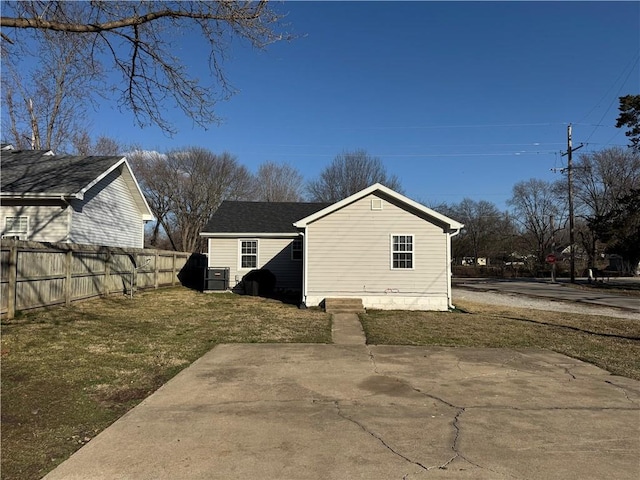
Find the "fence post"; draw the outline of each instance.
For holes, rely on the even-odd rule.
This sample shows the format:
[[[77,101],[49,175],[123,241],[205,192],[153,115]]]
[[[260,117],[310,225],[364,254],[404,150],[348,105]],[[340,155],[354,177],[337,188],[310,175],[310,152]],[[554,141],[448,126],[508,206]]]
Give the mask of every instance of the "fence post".
[[[159,288],[159,253],[158,249],[155,249],[155,257],[154,278],[154,288],[157,289]]]
[[[18,249],[16,245],[12,245],[10,249],[8,265],[8,279],[7,318],[10,319],[14,318],[15,313],[17,290],[17,276],[18,254]]]
[[[66,274],[64,290],[65,305],[70,307],[72,299],[72,266],[73,252],[71,248],[66,251],[65,258],[65,272]]]
[[[131,298],[133,298],[134,292],[134,288],[137,282],[137,267],[139,263],[139,258],[137,254],[133,253],[131,257],[132,259],[131,285]]]
[[[175,284],[175,280],[177,275],[176,270],[176,254],[174,251],[172,258],[172,276],[171,285],[174,286]]]
[[[110,269],[111,261],[110,263],[111,257],[111,253],[108,247],[105,251],[104,266],[103,289],[103,295],[108,296],[110,293],[110,278],[111,274]]]

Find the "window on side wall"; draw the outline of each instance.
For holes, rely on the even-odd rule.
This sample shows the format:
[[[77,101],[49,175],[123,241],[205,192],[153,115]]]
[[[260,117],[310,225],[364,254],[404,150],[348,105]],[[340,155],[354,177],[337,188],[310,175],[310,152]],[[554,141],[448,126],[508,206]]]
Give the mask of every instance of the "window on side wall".
[[[257,268],[258,262],[258,240],[240,240],[240,269],[253,269]]]
[[[291,244],[291,259],[294,260],[302,260],[303,256],[303,243],[302,238],[295,238]]]
[[[28,216],[9,216],[5,218],[5,223],[4,236],[9,237],[16,236],[21,239],[26,240],[28,236]]]
[[[414,235],[410,234],[405,234],[403,235],[391,235],[391,269],[414,269]]]

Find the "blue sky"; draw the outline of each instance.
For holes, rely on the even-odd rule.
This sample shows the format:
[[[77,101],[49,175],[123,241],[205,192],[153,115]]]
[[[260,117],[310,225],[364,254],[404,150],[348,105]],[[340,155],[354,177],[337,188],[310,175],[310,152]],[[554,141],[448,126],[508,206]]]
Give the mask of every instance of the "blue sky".
[[[284,2],[276,7],[287,14],[288,29],[300,38],[270,46],[266,51],[257,51],[236,42],[224,66],[229,80],[238,93],[217,108],[224,122],[205,131],[192,125],[190,119],[175,117],[179,133],[170,138],[155,128],[138,129],[130,117],[114,107],[103,107],[93,123],[94,135],[106,134],[124,143],[138,143],[145,149],[162,151],[193,145],[231,153],[253,172],[265,161],[285,162],[297,168],[307,180],[314,178],[343,150],[363,149],[381,158],[390,173],[398,175],[408,197],[431,204],[459,202],[465,197],[491,201],[504,210],[514,183],[531,178],[559,179],[550,169],[564,166],[568,123],[573,123],[573,144],[587,143],[580,153],[628,143],[623,131],[614,128],[620,95],[640,93],[640,2]],[[182,56],[202,76],[208,72],[202,61],[206,54],[197,37],[186,38]]]

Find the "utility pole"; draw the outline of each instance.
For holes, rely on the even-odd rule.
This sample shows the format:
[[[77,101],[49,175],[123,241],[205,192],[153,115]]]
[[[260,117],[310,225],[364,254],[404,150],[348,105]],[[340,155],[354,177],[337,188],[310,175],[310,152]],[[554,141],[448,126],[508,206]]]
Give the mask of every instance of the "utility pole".
[[[556,246],[555,239],[554,218],[554,215],[550,215],[550,224],[552,240],[552,255],[555,255]],[[555,283],[556,275],[556,264],[555,259],[554,261],[551,265],[551,283]]]
[[[572,148],[572,125],[569,123],[567,130],[567,152],[563,153],[562,156],[567,155],[568,159],[567,168],[566,167],[568,182],[568,192],[569,214],[569,230],[570,252],[570,279],[571,283],[575,283],[575,250],[574,221],[573,190],[572,169],[573,169],[572,160],[572,153],[580,148],[582,148],[583,144],[575,148]]]

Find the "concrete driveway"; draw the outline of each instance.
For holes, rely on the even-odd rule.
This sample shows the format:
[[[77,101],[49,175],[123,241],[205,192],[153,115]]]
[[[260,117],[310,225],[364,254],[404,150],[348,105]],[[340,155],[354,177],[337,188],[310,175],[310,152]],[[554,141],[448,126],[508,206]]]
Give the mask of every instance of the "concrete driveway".
[[[157,479],[546,479],[640,479],[640,382],[612,375],[589,364],[547,351],[348,345],[253,344],[217,346],[111,426],[44,478],[48,480],[73,479]]]

